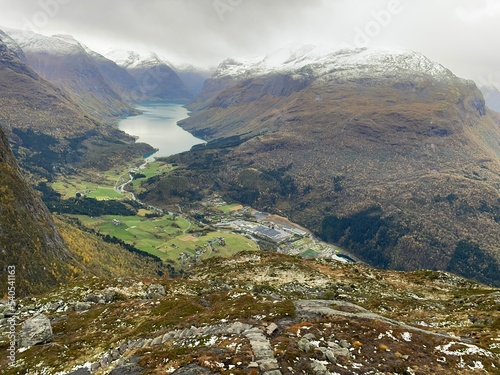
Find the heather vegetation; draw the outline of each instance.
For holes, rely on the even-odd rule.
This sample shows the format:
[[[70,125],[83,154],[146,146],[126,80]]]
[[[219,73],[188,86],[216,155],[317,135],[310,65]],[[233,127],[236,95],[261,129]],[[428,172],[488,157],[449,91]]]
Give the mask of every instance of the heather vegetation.
[[[320,370],[344,374],[357,373],[359,369],[386,374],[412,372],[446,375],[451,372],[464,375],[484,371],[494,374],[498,367],[499,291],[443,272],[423,271],[404,273],[378,270],[359,264],[348,264],[327,260],[306,260],[274,253],[243,252],[231,259],[210,259],[191,269],[182,278],[157,280],[147,277],[83,278],[48,294],[21,300],[22,320],[30,319],[33,310],[42,311],[52,319],[53,336],[48,344],[32,346],[20,353],[16,367],[7,370],[6,374],[38,372],[84,371],[88,367],[99,373],[135,370],[147,374],[198,371],[227,374],[246,374],[269,368],[279,369],[282,374],[315,373]],[[5,342],[0,340],[0,348],[4,348]]]

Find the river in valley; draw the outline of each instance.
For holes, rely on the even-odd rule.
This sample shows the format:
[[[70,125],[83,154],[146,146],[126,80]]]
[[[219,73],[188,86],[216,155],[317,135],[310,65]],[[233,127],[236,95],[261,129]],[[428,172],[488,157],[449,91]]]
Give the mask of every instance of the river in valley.
[[[171,102],[144,102],[137,106],[137,109],[142,112],[140,115],[128,117],[120,121],[118,125],[121,130],[129,134],[137,137],[137,141],[146,143],[158,149],[159,150],[151,156],[156,157],[169,156],[190,150],[193,145],[204,143],[204,141],[194,136],[177,125],[177,122],[190,116],[183,104]]]

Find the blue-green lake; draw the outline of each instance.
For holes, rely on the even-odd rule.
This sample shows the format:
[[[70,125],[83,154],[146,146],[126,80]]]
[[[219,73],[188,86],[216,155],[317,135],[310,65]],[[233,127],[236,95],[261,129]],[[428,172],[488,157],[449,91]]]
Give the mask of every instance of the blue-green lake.
[[[121,130],[129,134],[137,137],[137,141],[147,143],[159,150],[152,156],[156,157],[169,156],[190,150],[193,145],[204,143],[204,141],[194,136],[177,125],[177,122],[190,116],[187,110],[182,104],[170,102],[145,102],[136,107],[142,114],[128,117],[120,121],[118,125]]]

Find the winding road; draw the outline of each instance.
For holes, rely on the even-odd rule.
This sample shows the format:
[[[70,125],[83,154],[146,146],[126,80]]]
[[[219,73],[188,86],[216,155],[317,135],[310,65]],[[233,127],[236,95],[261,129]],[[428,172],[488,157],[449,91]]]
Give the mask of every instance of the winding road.
[[[128,184],[132,183],[134,178],[133,177],[131,173],[129,173],[129,180],[119,185],[118,185],[120,181],[124,175],[120,175],[118,178],[116,184],[115,182],[114,190],[119,193],[123,194],[130,193],[133,201],[137,201],[134,193],[126,191],[125,188]],[[136,170],[140,170],[145,168],[149,162],[149,160],[146,160],[143,164],[139,166]]]

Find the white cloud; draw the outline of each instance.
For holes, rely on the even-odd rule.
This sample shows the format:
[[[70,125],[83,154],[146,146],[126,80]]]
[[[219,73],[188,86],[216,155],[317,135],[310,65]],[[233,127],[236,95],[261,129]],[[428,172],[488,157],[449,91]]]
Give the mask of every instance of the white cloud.
[[[482,21],[485,18],[494,18],[500,14],[500,2],[497,0],[486,0],[484,4],[479,3],[475,2],[473,6],[468,8],[460,7],[456,9],[457,14],[461,20],[470,23]]]
[[[176,62],[187,62],[200,65],[216,65],[226,57],[261,55],[286,45],[311,43],[340,48],[345,45],[364,45],[405,48],[422,52],[430,58],[443,64],[459,75],[468,78],[496,76],[500,66],[500,51],[494,43],[500,30],[500,0],[259,0],[105,0],[0,0],[0,26],[23,27],[28,19],[33,24],[42,11],[50,15],[39,30],[42,34],[70,33],[91,47],[102,51],[111,48],[153,50]]]

